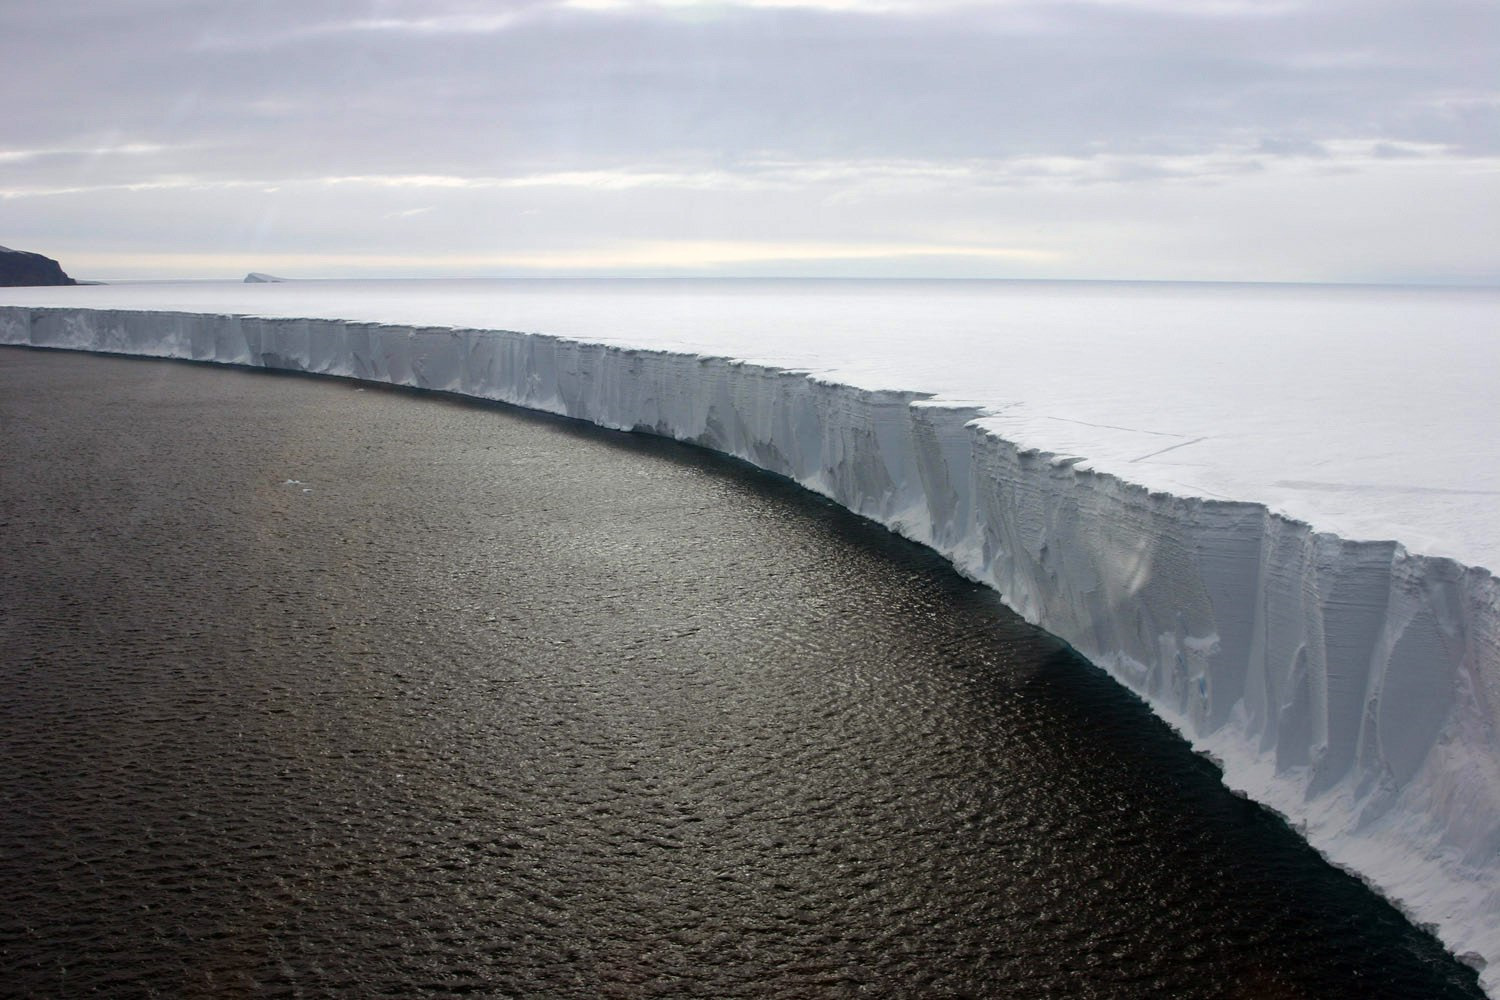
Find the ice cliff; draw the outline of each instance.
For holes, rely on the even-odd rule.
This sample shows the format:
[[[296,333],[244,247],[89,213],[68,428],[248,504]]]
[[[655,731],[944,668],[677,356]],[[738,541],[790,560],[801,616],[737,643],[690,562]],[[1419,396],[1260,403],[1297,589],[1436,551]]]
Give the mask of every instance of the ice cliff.
[[[624,429],[649,431],[727,453],[789,478],[945,554],[963,573],[995,587],[1016,611],[1064,639],[1131,689],[1222,767],[1227,785],[1283,813],[1327,858],[1365,878],[1477,967],[1491,996],[1500,994],[1500,583],[1488,570],[1409,552],[1397,542],[1348,541],[1253,503],[1175,496],[1006,439],[979,408],[943,403],[920,393],[860,389],[794,371],[693,354],[596,344],[544,335],[355,322],[123,310],[0,306],[0,343],[178,358],[335,375],[494,399]]]

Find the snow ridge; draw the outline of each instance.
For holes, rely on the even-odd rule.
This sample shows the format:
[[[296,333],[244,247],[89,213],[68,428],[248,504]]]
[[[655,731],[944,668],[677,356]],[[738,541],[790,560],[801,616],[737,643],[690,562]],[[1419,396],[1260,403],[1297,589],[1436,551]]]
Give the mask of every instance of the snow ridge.
[[[1484,569],[1411,553],[1396,542],[1352,542],[1247,503],[1180,497],[1141,487],[1040,450],[1024,450],[982,426],[980,409],[936,402],[921,393],[867,390],[722,358],[600,345],[538,334],[230,315],[0,306],[0,343],[188,359],[342,376],[498,400],[622,429],[660,434],[724,452],[791,479],[942,553],[964,574],[997,588],[1009,605],[1107,670],[1223,768],[1226,785],[1282,813],[1331,861],[1363,877],[1477,968],[1490,996],[1500,995],[1500,581]]]

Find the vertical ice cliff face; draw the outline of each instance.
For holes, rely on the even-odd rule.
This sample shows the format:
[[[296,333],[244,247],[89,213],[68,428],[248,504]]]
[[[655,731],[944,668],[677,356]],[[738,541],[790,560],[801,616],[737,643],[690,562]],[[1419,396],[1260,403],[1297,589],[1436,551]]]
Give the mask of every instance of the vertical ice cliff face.
[[[1477,966],[1491,995],[1500,995],[1500,584],[1487,570],[1410,553],[1397,543],[1353,541],[1322,533],[1257,505],[1160,494],[1091,470],[1077,460],[1021,449],[987,427],[983,413],[910,393],[866,390],[724,359],[586,344],[540,335],[237,316],[0,307],[0,343],[139,354],[329,374],[465,394],[694,442],[781,474],[943,553],[965,574],[994,586],[1016,611],[1064,639],[1141,697],[1223,768],[1226,783],[1287,816],[1332,861],[1365,877]]]

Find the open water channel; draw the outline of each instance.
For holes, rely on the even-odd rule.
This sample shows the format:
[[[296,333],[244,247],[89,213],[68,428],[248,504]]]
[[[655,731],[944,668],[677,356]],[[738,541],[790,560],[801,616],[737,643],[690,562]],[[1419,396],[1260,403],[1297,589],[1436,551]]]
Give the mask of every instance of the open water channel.
[[[1214,770],[1121,688],[926,551],[778,479],[695,449],[493,406],[331,380],[8,348],[0,350],[0,994],[22,996],[1041,997],[1478,998],[1475,975],[1358,882],[1327,866],[1273,815],[1224,791]]]

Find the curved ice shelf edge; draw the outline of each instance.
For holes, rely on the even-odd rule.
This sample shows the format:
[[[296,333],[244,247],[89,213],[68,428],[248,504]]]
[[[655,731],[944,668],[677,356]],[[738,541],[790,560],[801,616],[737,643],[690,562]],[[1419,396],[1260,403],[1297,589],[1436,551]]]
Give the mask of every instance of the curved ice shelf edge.
[[[860,389],[789,369],[656,349],[610,346],[542,334],[243,315],[0,306],[0,343],[222,363],[354,378],[488,399],[698,444],[786,477],[945,555],[962,574],[997,589],[1007,604],[1106,670],[1221,768],[1226,786],[1278,812],[1331,862],[1365,880],[1474,967],[1491,997],[1500,994],[1500,582],[1485,569],[1409,552],[1396,541],[1348,541],[1259,505],[1154,492],[1065,457],[1020,447],[981,426],[985,411],[918,393]]]

